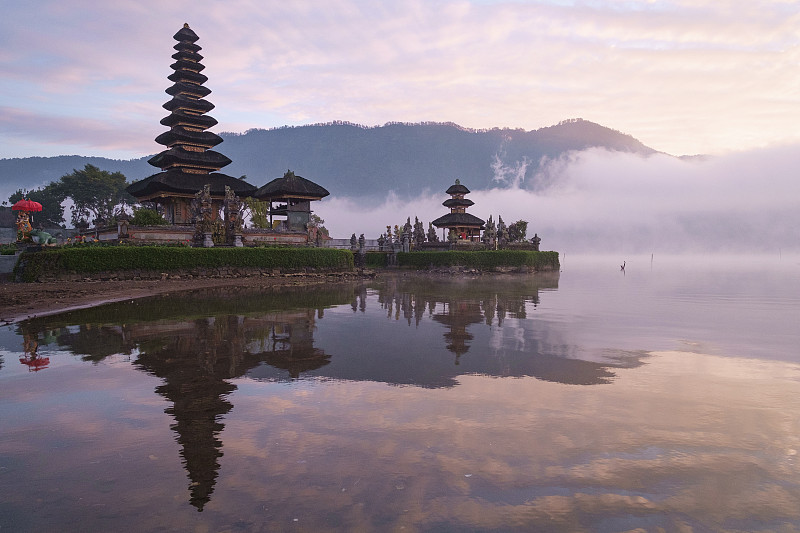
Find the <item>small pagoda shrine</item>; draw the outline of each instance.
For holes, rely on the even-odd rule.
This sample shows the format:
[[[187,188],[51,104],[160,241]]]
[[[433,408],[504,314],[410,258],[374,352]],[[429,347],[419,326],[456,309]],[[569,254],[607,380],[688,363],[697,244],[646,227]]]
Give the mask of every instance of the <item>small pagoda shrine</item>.
[[[310,202],[320,200],[330,194],[325,188],[288,170],[282,178],[276,178],[255,191],[251,196],[262,201],[269,202],[269,216],[270,224],[275,228],[275,222],[284,224],[283,230],[294,232],[305,232],[310,219],[311,211]],[[274,221],[274,216],[285,217],[285,221]]]
[[[218,152],[211,149],[223,141],[221,137],[207,130],[217,124],[217,120],[205,114],[213,109],[214,105],[204,98],[212,91],[202,85],[209,79],[200,72],[205,68],[201,63],[203,57],[198,53],[202,48],[196,44],[198,37],[187,24],[173,36],[178,43],[173,47],[177,52],[171,56],[177,61],[170,66],[175,71],[167,78],[174,83],[165,92],[173,97],[162,106],[171,113],[159,122],[170,129],[156,137],[156,142],[168,148],[147,161],[162,171],[130,185],[126,190],[140,202],[153,202],[160,206],[164,217],[174,225],[190,225],[194,223],[191,207],[191,203],[197,193],[208,184],[214,216],[218,212],[225,198],[226,186],[238,197],[252,196],[256,188],[242,180],[216,171],[231,163],[230,159]]]
[[[467,187],[461,184],[459,179],[455,179],[455,184],[449,187],[445,192],[452,197],[444,201],[442,205],[450,209],[450,213],[444,215],[432,221],[432,224],[438,228],[442,228],[446,239],[450,229],[454,231],[458,240],[475,241],[480,241],[480,233],[484,226],[484,220],[466,212],[466,209],[475,203],[465,197],[470,191]]]

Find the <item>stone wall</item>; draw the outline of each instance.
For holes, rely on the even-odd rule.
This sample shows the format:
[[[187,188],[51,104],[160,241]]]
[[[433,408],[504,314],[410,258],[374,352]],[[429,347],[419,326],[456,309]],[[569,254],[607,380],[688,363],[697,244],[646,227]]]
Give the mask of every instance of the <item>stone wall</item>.
[[[306,268],[295,271],[277,268],[272,269],[240,267],[220,267],[218,268],[201,268],[172,270],[165,272],[157,270],[137,270],[106,272],[90,274],[79,274],[66,272],[56,275],[43,276],[37,280],[43,282],[66,281],[101,281],[154,280],[182,280],[220,278],[269,277],[340,278],[365,277],[363,272],[344,271],[329,269],[318,269]]]
[[[195,230],[194,226],[178,225],[167,225],[163,226],[127,226],[127,239],[131,241],[158,242],[181,242],[192,241]],[[242,231],[242,241],[244,245],[261,245],[266,244],[302,246],[308,243],[307,233],[285,232],[279,232],[262,229],[249,228]],[[101,241],[112,241],[120,238],[119,229],[115,226],[113,227],[100,228],[82,232],[82,235],[94,237]]]

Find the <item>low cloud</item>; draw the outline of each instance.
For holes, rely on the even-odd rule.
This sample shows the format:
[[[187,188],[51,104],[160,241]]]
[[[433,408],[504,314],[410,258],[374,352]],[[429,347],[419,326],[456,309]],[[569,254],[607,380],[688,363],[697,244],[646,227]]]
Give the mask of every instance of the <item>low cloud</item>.
[[[615,252],[638,253],[675,252],[759,252],[800,251],[800,183],[795,174],[800,165],[800,146],[783,146],[704,159],[683,160],[664,155],[647,157],[597,150],[570,153],[560,159],[546,162],[537,178],[547,183],[547,188],[534,190],[515,187],[473,191],[469,196],[476,204],[468,211],[484,219],[501,215],[507,223],[522,219],[529,222],[528,237],[538,232],[544,249],[579,252]],[[362,200],[335,197],[315,207],[334,237],[348,237],[352,232],[374,238],[384,231],[386,225],[402,224],[408,218],[418,216],[425,224],[449,211],[440,204],[448,197],[442,192],[424,194],[405,203],[391,193],[382,203],[365,205]]]

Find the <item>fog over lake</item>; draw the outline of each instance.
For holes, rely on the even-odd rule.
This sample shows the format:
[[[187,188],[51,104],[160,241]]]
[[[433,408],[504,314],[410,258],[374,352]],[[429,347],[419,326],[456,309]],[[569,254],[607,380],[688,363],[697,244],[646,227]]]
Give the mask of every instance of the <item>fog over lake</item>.
[[[561,159],[541,162],[521,161],[499,164],[492,169],[498,187],[488,190],[473,190],[469,197],[476,203],[468,211],[484,219],[501,215],[506,223],[528,220],[528,238],[537,233],[542,239],[542,249],[571,253],[584,252],[652,253],[721,252],[763,252],[776,255],[786,251],[800,251],[800,181],[796,178],[800,163],[800,149],[796,146],[782,146],[704,158],[682,159],[662,154],[648,157],[602,150],[576,151]],[[384,232],[386,225],[402,224],[409,217],[417,217],[426,224],[448,211],[441,204],[447,197],[443,189],[422,191],[418,199],[404,203],[390,193],[382,205],[365,204],[361,201],[336,196],[314,205],[315,211],[324,219],[333,236],[340,237],[363,233],[369,238]],[[520,178],[529,165],[540,166],[540,171],[530,184]]]

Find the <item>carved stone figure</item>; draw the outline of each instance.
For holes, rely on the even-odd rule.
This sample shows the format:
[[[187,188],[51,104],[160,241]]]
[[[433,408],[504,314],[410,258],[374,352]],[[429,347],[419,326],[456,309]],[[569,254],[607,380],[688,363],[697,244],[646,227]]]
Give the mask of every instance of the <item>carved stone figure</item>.
[[[17,240],[21,241],[27,237],[32,230],[32,226],[30,222],[29,214],[24,211],[18,211],[16,223],[17,233]]]
[[[223,210],[225,221],[225,233],[226,243],[236,246],[242,246],[241,238],[243,222],[242,216],[244,205],[229,186],[225,186],[225,198],[223,204]]]
[[[213,213],[212,202],[210,192],[210,184],[205,184],[203,189],[197,192],[190,205],[192,220],[195,225],[194,244],[209,247],[213,246],[211,235],[213,231]]]
[[[497,239],[500,245],[504,245],[508,239],[508,234],[507,227],[503,220],[501,216],[498,216],[497,231]]]
[[[485,245],[491,248],[495,248],[496,241],[497,237],[497,232],[495,223],[490,215],[488,220],[487,220],[482,240]]]
[[[541,238],[538,237],[538,234],[535,233],[534,237],[530,239],[533,245],[534,251],[540,251],[539,246],[540,246]]]

